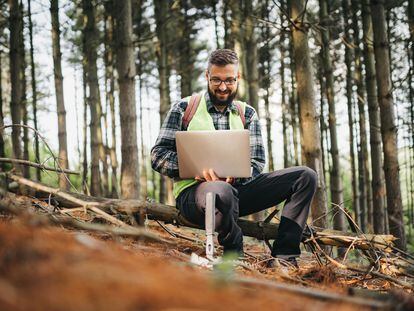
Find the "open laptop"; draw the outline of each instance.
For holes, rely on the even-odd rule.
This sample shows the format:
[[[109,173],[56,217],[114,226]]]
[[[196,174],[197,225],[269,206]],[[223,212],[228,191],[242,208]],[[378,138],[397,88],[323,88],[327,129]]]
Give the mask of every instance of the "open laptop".
[[[176,143],[178,156],[179,172],[180,178],[193,178],[197,176],[203,177],[203,170],[212,168],[220,178],[232,177],[239,178],[246,178],[251,176],[250,147],[249,130],[215,130],[213,131],[182,131],[176,132]]]

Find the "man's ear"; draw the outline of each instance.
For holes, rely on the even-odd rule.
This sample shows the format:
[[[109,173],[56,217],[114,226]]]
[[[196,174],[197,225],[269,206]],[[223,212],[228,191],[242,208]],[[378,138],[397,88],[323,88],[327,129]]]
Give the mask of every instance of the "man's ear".
[[[209,72],[208,69],[205,71],[205,75],[207,82],[209,78],[208,77]]]
[[[237,73],[237,80],[240,80],[241,78],[241,74],[239,70]]]

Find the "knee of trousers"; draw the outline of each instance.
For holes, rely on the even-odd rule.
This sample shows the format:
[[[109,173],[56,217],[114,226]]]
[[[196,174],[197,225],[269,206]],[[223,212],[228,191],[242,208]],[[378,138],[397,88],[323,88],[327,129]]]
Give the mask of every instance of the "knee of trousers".
[[[318,180],[318,176],[316,172],[312,169],[308,167],[305,166],[301,167],[303,172],[302,171],[301,178],[306,186],[314,191],[315,191],[317,186]]]
[[[212,192],[216,194],[216,208],[223,214],[227,214],[235,208],[238,204],[237,190],[230,185],[230,184],[223,181],[212,181],[203,183],[199,189],[203,191],[201,195],[205,196],[208,192]]]

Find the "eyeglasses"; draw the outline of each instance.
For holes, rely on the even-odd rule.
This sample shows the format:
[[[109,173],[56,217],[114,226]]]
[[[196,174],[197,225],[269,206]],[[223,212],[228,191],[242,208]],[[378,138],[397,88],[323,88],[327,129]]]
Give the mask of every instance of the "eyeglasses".
[[[232,86],[238,81],[236,80],[238,79],[234,78],[223,80],[216,78],[212,78],[209,80],[213,86],[219,86],[223,83],[225,83],[226,86]]]

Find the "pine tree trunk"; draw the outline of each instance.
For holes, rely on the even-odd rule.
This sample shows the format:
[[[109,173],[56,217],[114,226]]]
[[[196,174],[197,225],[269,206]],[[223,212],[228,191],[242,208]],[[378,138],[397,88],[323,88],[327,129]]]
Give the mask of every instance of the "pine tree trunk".
[[[331,146],[330,151],[332,159],[332,166],[330,174],[331,196],[334,214],[333,220],[334,224],[334,229],[344,231],[346,227],[344,214],[342,212],[339,207],[343,205],[343,189],[341,177],[341,171],[336,124],[336,113],[334,92],[334,83],[329,44],[330,36],[328,29],[328,9],[326,0],[319,0],[320,8],[320,20],[323,27],[321,32],[322,40],[322,54],[324,74],[326,81],[326,96],[329,108],[329,116],[328,120],[329,122],[330,140]]]
[[[22,86],[22,81],[20,76],[21,72],[22,61],[21,56],[20,33],[22,29],[22,19],[18,0],[9,0],[9,8],[10,12],[9,14],[10,36],[10,70],[11,92],[11,98],[10,107],[12,123],[20,126],[22,118],[21,114]],[[20,160],[22,156],[21,141],[21,128],[15,125],[12,129],[12,137],[13,157]],[[21,174],[22,170],[20,165],[15,165],[16,171]]]
[[[182,31],[182,35],[179,39],[179,51],[178,55],[179,65],[179,74],[181,78],[180,81],[181,97],[183,97],[191,95],[193,91],[192,84],[193,77],[192,74],[194,70],[193,50],[191,47],[191,40],[192,26],[187,15],[188,7],[188,0],[180,0],[179,15],[179,19],[180,31]]]
[[[105,62],[105,71],[106,79],[105,84],[107,88],[107,100],[111,117],[111,147],[109,149],[109,155],[111,166],[111,181],[110,196],[113,198],[118,198],[118,180],[117,175],[118,163],[116,155],[116,147],[117,143],[116,132],[115,98],[114,94],[115,90],[114,64],[113,43],[114,19],[111,13],[113,10],[113,1],[111,0],[105,2],[105,52],[104,56]]]
[[[36,78],[35,69],[34,56],[33,33],[33,26],[31,12],[31,0],[28,0],[28,9],[29,27],[30,49],[31,74],[31,80],[32,98],[33,120],[35,130],[38,130],[37,113],[37,93]],[[35,158],[37,162],[41,162],[40,158],[39,141],[39,137],[36,135],[34,135],[35,145]],[[41,181],[41,170],[36,170],[36,180]]]
[[[293,46],[293,51],[296,70],[297,91],[299,98],[301,135],[303,138],[303,150],[305,158],[305,164],[316,171],[318,175],[318,187],[312,203],[311,214],[315,225],[319,227],[326,227],[327,223],[326,215],[327,207],[324,178],[323,179],[321,152],[321,144],[319,128],[319,120],[316,112],[314,91],[312,66],[308,43],[308,29],[306,24],[302,23],[304,4],[304,0],[289,0],[290,13],[290,17],[296,27],[291,26]]]
[[[219,49],[221,48],[219,38],[219,28],[217,12],[217,8],[218,0],[211,0],[211,5],[213,13],[214,26],[215,32],[216,48]]]
[[[222,12],[222,16],[224,27],[224,49],[225,47],[227,49],[232,48],[232,41],[230,35],[230,27],[231,29],[230,23],[228,19],[227,15],[229,11],[229,5],[228,1],[223,1],[222,6],[223,4]]]
[[[62,169],[67,169],[68,167],[67,135],[66,128],[66,113],[64,101],[63,80],[61,64],[60,34],[59,13],[59,5],[58,0],[51,0],[51,6],[50,8],[52,24],[52,36],[53,56],[54,70],[55,90],[57,110],[58,120],[59,161],[59,164]],[[70,187],[64,174],[59,174],[59,187],[66,190]]]
[[[4,126],[3,102],[3,92],[2,83],[3,79],[2,75],[2,71],[0,68],[0,124],[0,128]],[[5,147],[3,134],[3,130],[0,130],[0,157],[5,157]],[[0,49],[0,67],[1,69],[2,68],[3,56],[3,52],[1,46]],[[4,172],[5,167],[3,163],[0,166],[0,170]],[[2,34],[4,29],[0,29],[0,37]]]
[[[346,81],[346,94],[347,98],[348,120],[350,143],[349,141],[350,151],[350,161],[351,169],[353,208],[355,215],[355,220],[358,225],[360,225],[360,218],[359,191],[357,181],[355,161],[355,150],[354,129],[353,106],[353,98],[352,93],[353,81],[352,60],[354,57],[353,49],[350,48],[353,44],[353,39],[350,34],[349,30],[350,26],[349,21],[349,15],[350,5],[349,0],[343,0],[342,3],[343,14],[345,29],[344,28],[346,42],[345,47],[345,62],[347,70]]]
[[[95,23],[95,14],[94,3],[90,0],[82,0],[83,10],[83,14],[85,15],[84,24],[83,42],[84,52],[84,61],[86,68],[86,77],[88,93],[88,103],[90,110],[90,122],[91,168],[91,183],[90,190],[92,195],[97,196],[102,196],[101,178],[99,165],[100,157],[100,141],[102,137],[101,132],[101,124],[100,120],[101,116],[99,89],[97,70],[97,58],[98,36]]]
[[[142,200],[146,200],[148,196],[148,183],[147,164],[147,160],[144,141],[144,120],[143,113],[144,113],[142,97],[143,87],[143,82],[144,82],[142,77],[143,73],[143,67],[141,37],[141,28],[143,15],[142,4],[142,0],[138,0],[138,5],[135,22],[137,30],[135,34],[138,42],[137,63],[137,77],[139,87],[138,96],[139,113],[140,135],[141,136],[140,143],[141,164],[140,177],[140,196]]]
[[[406,242],[403,218],[403,211],[400,184],[397,139],[394,113],[392,89],[390,74],[390,62],[388,50],[388,41],[385,18],[384,5],[384,0],[371,0],[371,9],[374,38],[374,48],[376,63],[376,72],[378,100],[380,108],[381,124],[381,128],[384,156],[384,167],[386,184],[388,216],[390,233],[397,237],[396,245],[400,248],[406,250]]]
[[[230,48],[234,50],[237,54],[239,58],[239,70],[241,74],[242,79],[238,82],[238,93],[237,97],[243,101],[249,101],[248,95],[247,74],[246,53],[247,53],[244,40],[245,36],[244,35],[245,27],[243,23],[242,5],[239,0],[229,0],[229,5],[231,12],[231,23],[230,27],[231,33],[231,44]]]
[[[241,27],[245,27],[244,36],[245,48],[246,70],[246,76],[248,91],[248,102],[256,111],[259,116],[259,106],[258,108],[259,98],[258,96],[259,90],[258,72],[257,65],[257,42],[255,32],[254,22],[253,18],[254,12],[253,3],[250,1],[246,1],[244,5],[244,21]]]
[[[352,0],[353,16],[354,45],[355,65],[354,78],[357,89],[357,98],[359,117],[359,128],[360,140],[359,145],[360,147],[358,157],[359,176],[360,198],[361,220],[361,228],[364,232],[371,231],[373,227],[372,214],[372,197],[369,170],[369,164],[368,143],[366,127],[366,113],[365,108],[366,102],[364,84],[362,73],[362,61],[360,45],[358,17],[357,14],[360,2],[355,0]]]
[[[27,64],[26,63],[24,29],[24,11],[23,2],[20,2],[20,8],[22,19],[21,29],[20,34],[20,40],[21,50],[20,48],[22,62],[21,63],[21,71],[20,75],[22,82],[22,97],[21,101],[22,117],[22,123],[27,127],[28,123],[27,98],[26,73],[25,74]],[[28,128],[24,126],[23,131],[23,159],[27,161],[29,160],[29,139]],[[26,178],[30,178],[30,170],[29,166],[22,166],[23,176]]]
[[[82,188],[85,194],[89,194],[90,192],[88,186],[88,158],[87,154],[88,146],[88,120],[87,116],[88,106],[88,100],[86,90],[87,92],[87,70],[85,62],[83,60],[82,67],[82,75],[83,97],[83,152],[82,175]]]
[[[116,11],[117,15],[116,21],[117,27],[116,44],[117,42],[117,64],[119,91],[120,115],[121,137],[121,156],[122,160],[121,167],[121,197],[127,199],[139,198],[139,171],[137,137],[137,120],[135,100],[135,65],[132,41],[132,23],[131,0],[122,0],[116,1],[117,7]]]
[[[295,72],[296,72],[294,60],[293,44],[293,40],[289,40],[289,54],[290,62],[291,90],[289,102],[289,112],[291,119],[292,135],[293,147],[294,161],[294,165],[298,166],[300,162],[299,157],[299,150],[298,131],[299,133],[297,118],[298,120],[298,99],[296,85],[296,81]]]
[[[168,1],[156,0],[154,1],[155,7],[156,30],[158,41],[156,49],[157,59],[158,63],[159,83],[160,105],[160,121],[162,123],[170,107],[169,84],[168,52],[167,47],[167,25]],[[164,203],[168,199],[167,194],[167,184],[168,177],[161,176],[160,187],[159,192],[160,202]]]
[[[325,137],[328,136],[326,132],[327,127],[325,123],[325,98],[326,90],[325,83],[323,75],[322,66],[322,59],[320,58],[318,62],[318,77],[320,89],[320,120],[319,118],[320,124],[321,146],[322,167],[325,180],[327,180],[327,172],[330,171],[329,156],[326,151],[330,148],[327,140],[325,145]]]
[[[385,194],[385,187],[383,177],[383,165],[381,139],[381,127],[378,100],[376,92],[377,88],[375,66],[375,56],[372,42],[373,42],[372,24],[370,12],[369,0],[364,0],[362,4],[362,18],[364,35],[363,39],[364,49],[365,80],[367,93],[368,108],[370,129],[371,168],[372,174],[372,196],[374,233],[379,234],[385,233],[385,226],[384,222],[385,218],[384,206]]]

